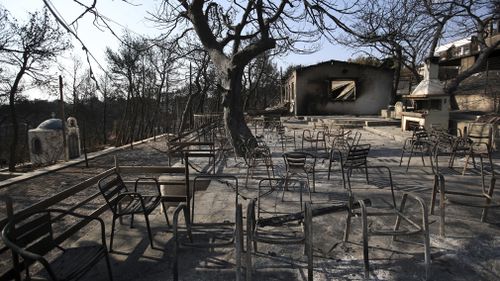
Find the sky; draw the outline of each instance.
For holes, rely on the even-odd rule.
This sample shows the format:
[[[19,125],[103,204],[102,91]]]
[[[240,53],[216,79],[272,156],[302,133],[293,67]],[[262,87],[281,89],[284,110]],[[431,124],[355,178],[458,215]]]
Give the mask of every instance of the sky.
[[[133,34],[152,36],[160,34],[161,31],[146,19],[148,12],[154,10],[158,2],[157,0],[128,0],[129,3],[119,0],[98,0],[97,5],[98,11],[109,20],[114,30],[118,35],[122,34],[125,29],[129,31]],[[104,28],[100,30],[92,24],[92,18],[88,15],[78,23],[77,33],[97,62],[91,61],[94,71],[99,72],[99,64],[103,67],[107,66],[104,53],[107,46],[113,49],[117,49],[119,45],[119,41],[108,30]],[[297,64],[308,65],[333,59],[338,60],[346,60],[353,56],[353,50],[323,42],[322,47],[317,53],[304,55],[290,54],[284,57],[280,57],[276,59],[276,63],[284,69],[291,64]],[[24,21],[28,16],[28,12],[33,12],[37,10],[41,10],[43,6],[43,0],[0,0],[0,4],[6,8],[12,15],[12,16],[20,21]],[[57,10],[61,17],[68,23],[75,19],[84,10],[77,10],[75,3],[71,0],[49,0]],[[80,57],[82,61],[86,61],[85,54],[81,49],[80,43],[74,41],[74,49],[71,54],[66,54],[66,60],[73,56]],[[83,3],[93,2],[87,0]],[[70,69],[73,67],[66,67]]]

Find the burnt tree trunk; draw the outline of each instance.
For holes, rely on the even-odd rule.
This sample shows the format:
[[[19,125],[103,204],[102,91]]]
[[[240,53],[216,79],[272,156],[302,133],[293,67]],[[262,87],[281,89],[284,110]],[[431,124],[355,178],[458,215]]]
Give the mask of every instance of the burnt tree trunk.
[[[10,92],[9,97],[9,104],[10,114],[12,126],[12,136],[10,145],[9,166],[9,171],[14,172],[15,170],[15,166],[17,162],[16,151],[17,151],[18,135],[19,131],[18,126],[17,114],[15,104],[15,93],[17,90],[13,87]]]
[[[17,117],[17,113],[15,103],[15,96],[17,92],[22,78],[26,71],[28,63],[28,56],[25,52],[23,55],[23,63],[18,73],[17,74],[9,93],[9,103],[10,117],[12,125],[12,137],[10,145],[9,164],[9,168],[10,173],[15,171],[15,166],[17,162],[17,155],[16,157],[17,152],[19,133],[19,129]]]
[[[224,110],[224,120],[227,133],[228,131],[228,136],[235,149],[237,154],[241,157],[245,152],[248,145],[254,145],[255,141],[254,137],[247,125],[243,114],[242,91],[242,85],[243,67],[233,66],[224,77],[223,84],[223,99],[222,103]]]
[[[397,97],[397,92],[398,90],[401,77],[402,61],[402,50],[400,46],[397,46],[395,51],[396,53],[394,71],[393,85],[389,104],[394,105],[396,101]]]

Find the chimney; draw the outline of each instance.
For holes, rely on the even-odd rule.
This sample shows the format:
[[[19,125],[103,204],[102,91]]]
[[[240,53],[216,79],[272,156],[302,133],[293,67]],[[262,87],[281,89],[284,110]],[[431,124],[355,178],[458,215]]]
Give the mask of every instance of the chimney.
[[[438,63],[439,61],[439,57],[430,57],[425,60],[424,73],[424,80],[438,80],[439,71],[439,67]]]

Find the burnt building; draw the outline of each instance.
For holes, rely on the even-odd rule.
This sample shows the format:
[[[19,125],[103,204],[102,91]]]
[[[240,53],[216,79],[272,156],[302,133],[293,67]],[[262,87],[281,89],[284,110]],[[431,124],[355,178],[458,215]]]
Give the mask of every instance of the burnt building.
[[[376,115],[390,103],[393,78],[393,70],[361,64],[332,60],[313,65],[296,68],[287,79],[284,86],[284,102],[290,104],[290,112],[296,115],[334,115],[338,114],[361,115]]]

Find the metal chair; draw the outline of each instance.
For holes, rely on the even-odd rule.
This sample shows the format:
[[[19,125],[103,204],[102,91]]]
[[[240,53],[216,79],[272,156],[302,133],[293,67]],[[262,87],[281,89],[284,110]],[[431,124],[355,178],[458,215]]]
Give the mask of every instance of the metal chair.
[[[403,193],[399,205],[396,199],[391,171],[388,167],[380,166],[367,167],[371,170],[374,169],[379,172],[382,172],[384,177],[387,177],[387,182],[390,188],[392,201],[388,203],[385,199],[386,205],[382,207],[373,205],[367,206],[363,200],[358,200],[358,204],[362,207],[360,212],[351,207],[346,220],[346,227],[344,237],[344,241],[348,242],[351,225],[351,217],[360,216],[362,220],[363,246],[364,272],[365,278],[369,278],[369,236],[392,236],[394,241],[399,236],[421,235],[423,239],[424,248],[425,276],[426,280],[430,275],[430,262],[431,264],[429,227],[427,207],[423,199],[410,193]],[[395,220],[391,223],[392,227],[383,227],[375,230],[374,224],[368,220],[377,217],[386,218],[395,216]],[[408,199],[412,199],[420,208],[420,212],[421,216],[412,216],[411,212],[406,212]],[[349,189],[352,195],[351,186],[349,182]],[[350,203],[352,205],[353,198]]]
[[[345,131],[342,129],[341,131],[331,136],[331,143],[330,150],[328,158],[329,163],[329,167],[328,180],[330,179],[330,174],[332,163],[336,160],[335,156],[338,155],[338,162],[343,158],[341,157],[346,157],[348,153],[350,148],[355,145],[358,145],[361,138],[361,133],[356,131],[352,137],[352,130]]]
[[[253,176],[254,172],[260,164],[264,164],[266,168],[267,176],[269,178],[274,177],[274,166],[272,160],[272,156],[271,152],[269,148],[265,143],[262,137],[256,137],[257,144],[251,146],[252,139],[249,140],[246,146],[247,149],[244,158],[245,162],[247,166],[247,170],[245,182],[245,188],[248,184],[249,175]]]
[[[293,244],[304,244],[304,253],[307,257],[307,264],[308,280],[313,281],[313,250],[312,227],[312,211],[310,203],[306,201],[304,211],[300,205],[300,212],[303,212],[303,218],[302,223],[292,222],[294,223],[280,223],[279,226],[265,226],[263,221],[270,218],[292,213],[294,209],[290,204],[298,201],[290,202],[286,202],[289,204],[278,203],[277,197],[279,196],[275,187],[280,184],[277,183],[266,185],[270,180],[277,181],[281,181],[284,179],[262,179],[259,184],[259,191],[257,199],[249,201],[247,209],[247,216],[246,265],[246,281],[252,281],[252,274],[255,269],[252,260],[252,254],[258,251],[257,243],[278,244],[286,245]],[[297,211],[299,206],[294,205]]]
[[[153,178],[138,178],[135,183],[135,192],[129,192],[121,177],[116,171],[99,180],[98,185],[100,191],[113,214],[109,251],[112,251],[115,226],[115,220],[124,216],[131,215],[130,226],[132,228],[135,214],[140,214],[144,215],[151,247],[154,248],[152,235],[148,216],[160,205],[161,200],[160,191],[160,187],[157,180]],[[158,195],[142,195],[137,192],[137,183],[142,180],[150,180],[155,182],[157,189]]]
[[[479,156],[480,157],[484,156],[488,157],[489,163],[492,171],[494,171],[492,159],[491,155],[492,147],[492,138],[493,128],[491,124],[485,123],[478,123],[477,122],[468,124],[466,136],[471,142],[467,155],[464,166],[462,175],[465,174],[470,158],[472,158],[472,162],[475,169],[476,167],[475,157]]]
[[[280,141],[282,148],[282,152],[286,152],[285,151],[288,145],[288,142],[293,142],[293,148],[296,149],[296,145],[295,132],[293,136],[290,136],[286,134],[286,130],[284,126],[280,123],[277,127],[278,140]]]
[[[325,132],[320,130],[315,133],[315,131],[312,131],[312,132],[308,129],[304,129],[302,134],[302,138],[301,149],[304,150],[304,142],[306,142],[310,143],[310,147],[316,152],[318,152],[318,145],[321,145],[323,150],[327,151],[326,144]]]
[[[453,168],[455,159],[456,159],[457,155],[460,155],[464,157],[467,156],[468,153],[472,144],[472,140],[466,137],[457,137],[454,141],[452,145],[452,149],[448,165],[451,168]]]
[[[423,166],[425,166],[425,162],[424,157],[426,154],[430,156],[432,145],[429,140],[429,136],[427,132],[424,127],[420,126],[413,131],[412,137],[405,139],[401,154],[399,166],[401,166],[403,158],[406,152],[408,155],[409,153],[406,171],[408,171],[409,165],[413,154],[419,152],[422,160]]]
[[[288,187],[288,183],[291,178],[295,176],[299,179],[304,176],[306,177],[310,200],[311,198],[311,194],[310,175],[312,175],[312,188],[315,193],[315,173],[316,157],[310,153],[304,152],[289,152],[283,154],[285,165],[285,187],[283,193],[283,197],[285,191]]]
[[[436,196],[439,192],[440,225],[439,230],[441,236],[445,236],[445,212],[446,206],[450,204],[463,206],[480,208],[482,209],[481,222],[486,222],[488,211],[491,208],[496,208],[500,207],[500,202],[494,201],[493,195],[496,182],[496,178],[493,174],[490,179],[488,187],[486,187],[484,175],[482,173],[482,186],[477,192],[449,189],[445,187],[445,177],[441,174],[436,174],[434,178],[434,182],[431,200],[430,214],[434,214],[434,210],[436,202]],[[476,200],[472,199],[476,197]]]
[[[330,128],[328,135],[327,133],[328,140],[329,138],[330,149],[334,149],[347,151],[349,146],[349,142],[350,136],[352,132],[351,130],[345,130],[344,127],[340,127],[336,128]]]
[[[345,189],[346,187],[346,176],[349,180],[352,174],[352,170],[357,169],[364,169],[365,173],[366,181],[368,182],[367,159],[371,146],[370,144],[357,144],[349,147],[348,153],[344,156],[341,151],[336,151],[339,155],[340,159],[340,168],[342,176],[343,186]],[[331,161],[330,163],[328,173],[328,179],[330,179],[331,167]],[[331,154],[336,153],[333,149]],[[331,158],[332,159],[334,158],[332,154]],[[350,180],[347,183],[350,184]]]
[[[104,224],[103,219],[83,215],[64,210],[51,209],[15,215],[5,226],[2,232],[2,238],[6,246],[12,250],[15,255],[14,263],[17,270],[24,268],[26,275],[26,280],[32,280],[33,275],[30,271],[30,267],[36,263],[41,264],[44,270],[39,272],[43,280],[78,280],[93,268],[100,260],[104,259],[106,263],[109,280],[113,280],[110,263],[106,246]],[[100,243],[87,244],[83,246],[79,246],[70,248],[63,248],[60,244],[69,237],[64,237],[68,233],[64,234],[56,232],[68,227],[68,220],[74,225],[79,224],[85,224],[91,222],[97,222],[100,230]],[[21,264],[17,258],[19,255],[23,260]],[[60,254],[55,255],[57,251],[55,249],[60,250]],[[50,259],[46,256],[51,255]]]

